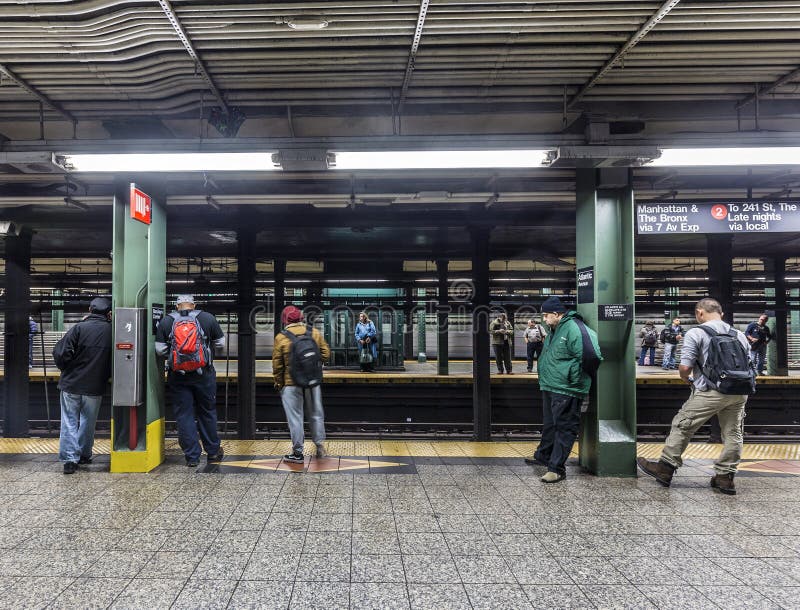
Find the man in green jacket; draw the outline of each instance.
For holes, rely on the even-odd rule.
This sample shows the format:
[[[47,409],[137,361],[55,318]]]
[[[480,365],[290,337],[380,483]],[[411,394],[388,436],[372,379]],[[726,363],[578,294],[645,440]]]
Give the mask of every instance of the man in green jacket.
[[[543,426],[541,442],[533,457],[524,459],[526,463],[546,466],[549,471],[540,479],[546,483],[555,483],[566,478],[565,464],[579,431],[581,404],[591,388],[591,377],[583,370],[584,350],[592,349],[596,358],[601,358],[596,333],[587,327],[586,340],[581,330],[582,317],[574,310],[567,310],[558,297],[548,297],[542,306],[543,321],[553,330],[546,337],[538,366],[539,382],[543,400]]]

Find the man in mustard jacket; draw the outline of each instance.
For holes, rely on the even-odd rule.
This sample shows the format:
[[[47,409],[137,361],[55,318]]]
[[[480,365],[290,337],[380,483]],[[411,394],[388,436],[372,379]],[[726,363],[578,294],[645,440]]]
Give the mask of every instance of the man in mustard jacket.
[[[547,335],[538,365],[539,383],[543,400],[543,427],[540,445],[532,458],[526,458],[526,463],[546,466],[549,471],[540,479],[546,483],[555,483],[566,478],[565,464],[579,431],[581,404],[591,388],[591,377],[583,368],[584,350],[593,350],[592,359],[602,359],[596,333],[587,327],[585,337],[580,326],[584,324],[581,317],[576,311],[567,310],[558,297],[553,296],[546,299],[542,306],[543,321],[550,326],[551,332]]]
[[[292,370],[292,346],[295,341],[283,333],[292,333],[296,338],[307,334],[307,327],[303,320],[302,312],[295,306],[287,306],[282,313],[281,320],[285,330],[275,336],[272,361],[275,388],[279,391],[286,416],[293,447],[292,452],[284,456],[285,461],[295,463],[303,463],[304,431],[304,404],[308,408],[310,429],[316,448],[316,457],[321,459],[326,456],[324,444],[325,439],[324,416],[321,391],[321,364],[327,362],[330,356],[330,348],[320,332],[312,328],[311,336],[318,349],[321,362],[319,368],[319,379],[311,387],[302,387],[296,383],[298,377],[297,372]]]

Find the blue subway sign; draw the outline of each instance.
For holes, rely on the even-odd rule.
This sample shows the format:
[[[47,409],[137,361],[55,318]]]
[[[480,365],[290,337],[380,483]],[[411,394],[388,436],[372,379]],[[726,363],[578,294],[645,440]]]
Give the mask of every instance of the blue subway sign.
[[[640,203],[636,205],[636,226],[638,235],[680,233],[686,234],[697,233],[767,233],[800,231],[800,203],[767,201],[695,203],[670,202],[658,203]]]

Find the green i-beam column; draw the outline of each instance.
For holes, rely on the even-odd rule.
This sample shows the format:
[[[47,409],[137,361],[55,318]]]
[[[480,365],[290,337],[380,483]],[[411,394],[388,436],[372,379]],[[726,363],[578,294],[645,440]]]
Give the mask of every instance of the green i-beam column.
[[[636,387],[633,339],[634,267],[634,219],[633,198],[629,168],[590,169],[578,168],[576,172],[576,266],[579,272],[578,297],[578,311],[590,327],[596,330],[604,360],[599,370],[587,412],[583,414],[579,446],[580,462],[583,467],[600,476],[634,476],[636,471]],[[618,319],[605,321],[598,319],[600,305],[630,305],[616,309],[624,312]]]
[[[150,200],[150,225],[133,217],[142,211],[131,201],[134,185],[120,185],[114,197],[113,224],[112,298],[115,315],[118,308],[144,308],[143,375],[142,404],[137,407],[135,415],[129,407],[112,406],[111,472],[148,472],[164,461],[164,360],[156,356],[154,346],[155,338],[153,319],[169,309],[165,299],[166,263],[166,211],[164,198],[153,196]],[[114,336],[114,352],[121,348],[121,338]],[[135,422],[136,433],[131,435],[131,421]]]

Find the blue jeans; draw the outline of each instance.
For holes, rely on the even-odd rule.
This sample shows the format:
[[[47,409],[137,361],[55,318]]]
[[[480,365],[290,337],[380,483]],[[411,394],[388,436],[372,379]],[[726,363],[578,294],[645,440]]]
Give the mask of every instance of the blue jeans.
[[[199,460],[201,453],[200,441],[202,441],[202,447],[209,456],[217,455],[221,446],[217,430],[216,395],[216,376],[214,371],[206,369],[200,379],[189,382],[174,378],[171,373],[168,383],[172,396],[173,410],[178,431],[179,444],[187,460]]]
[[[756,370],[759,375],[763,374],[766,363],[766,347],[755,350],[751,350],[751,359]]]
[[[644,361],[649,349],[650,362],[651,366],[655,364],[655,346],[642,346],[638,363],[641,367],[645,365]]]
[[[662,363],[662,368],[666,369],[675,368],[675,359],[674,357],[677,345],[669,343],[665,343],[664,347]]]
[[[565,465],[578,434],[580,423],[580,398],[542,390],[543,404],[543,425],[541,441],[534,455],[536,459],[548,465],[548,471],[562,474],[566,472]]]
[[[59,460],[64,463],[69,462],[77,463],[81,457],[88,459],[92,457],[92,452],[94,440],[95,426],[102,400],[102,396],[93,396],[76,394],[60,391],[61,418],[59,452]]]
[[[281,391],[281,398],[291,436],[293,451],[302,454],[304,445],[304,403],[307,408],[312,439],[317,446],[321,445],[325,440],[324,415],[321,392],[321,386],[306,389],[295,386],[285,386]]]

